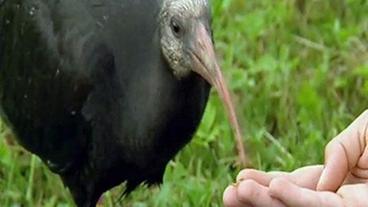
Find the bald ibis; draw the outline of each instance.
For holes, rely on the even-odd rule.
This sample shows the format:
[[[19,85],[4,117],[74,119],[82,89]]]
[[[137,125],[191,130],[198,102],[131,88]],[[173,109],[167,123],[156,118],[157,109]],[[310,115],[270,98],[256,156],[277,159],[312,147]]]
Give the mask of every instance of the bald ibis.
[[[64,183],[70,190],[77,205],[83,207],[94,206],[103,192],[123,182],[127,182],[127,193],[143,182],[150,184],[160,183],[167,163],[183,146],[189,142],[201,119],[207,102],[211,85],[217,89],[230,112],[231,122],[236,122],[230,99],[216,59],[212,40],[210,6],[208,0],[4,0],[0,5],[0,114],[16,135],[20,144],[26,149],[40,157],[52,171],[60,175]]]

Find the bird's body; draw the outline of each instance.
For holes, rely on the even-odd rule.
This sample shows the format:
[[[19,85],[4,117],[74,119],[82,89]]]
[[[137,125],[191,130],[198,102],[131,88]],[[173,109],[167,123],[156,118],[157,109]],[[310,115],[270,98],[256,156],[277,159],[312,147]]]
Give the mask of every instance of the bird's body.
[[[3,113],[16,134],[20,142],[25,148],[38,155],[56,172],[60,174],[64,181],[76,195],[77,202],[81,204],[91,199],[95,200],[104,191],[126,180],[130,190],[141,182],[156,183],[160,182],[167,162],[189,141],[201,118],[208,98],[209,84],[195,74],[181,80],[175,78],[160,52],[157,25],[154,21],[159,13],[158,4],[153,1],[87,1],[67,0],[63,1],[13,0],[1,8],[2,34],[0,76],[1,104]],[[142,12],[146,13],[142,19]],[[128,20],[135,19],[134,23]]]
[[[94,206],[101,193],[127,180],[127,191],[131,191],[142,182],[153,184],[161,182],[166,164],[191,138],[201,120],[207,101],[211,84],[220,87],[222,83],[211,76],[218,76],[218,65],[211,61],[214,56],[211,40],[209,9],[206,0],[176,0],[6,0],[0,7],[0,113],[16,134],[20,143],[28,150],[38,155],[52,170],[60,175],[63,181],[70,189],[78,206],[88,207]],[[195,37],[189,38],[192,33]]]

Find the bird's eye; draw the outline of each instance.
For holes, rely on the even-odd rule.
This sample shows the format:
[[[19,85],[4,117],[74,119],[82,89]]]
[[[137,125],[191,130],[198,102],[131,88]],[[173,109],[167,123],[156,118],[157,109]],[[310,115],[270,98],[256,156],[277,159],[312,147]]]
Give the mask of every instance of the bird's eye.
[[[175,18],[172,18],[171,21],[171,29],[174,35],[179,38],[181,37],[183,31],[182,27],[179,23]]]

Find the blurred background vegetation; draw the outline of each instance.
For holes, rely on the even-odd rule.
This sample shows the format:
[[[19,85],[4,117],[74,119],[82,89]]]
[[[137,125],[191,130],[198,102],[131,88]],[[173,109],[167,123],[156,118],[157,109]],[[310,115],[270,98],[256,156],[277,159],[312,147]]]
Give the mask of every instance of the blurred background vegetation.
[[[305,165],[323,163],[323,146],[363,111],[368,108],[368,0],[213,0],[213,26],[218,54],[234,98],[245,137],[246,148],[255,168],[265,170],[290,170]],[[148,188],[143,186],[122,201],[118,200],[121,189],[117,188],[105,195],[102,206],[130,206],[134,207],[169,206],[222,206],[222,193],[226,186],[231,183],[239,170],[235,165],[236,159],[233,136],[217,94],[213,93],[200,128],[191,144],[184,149],[167,167],[164,184],[160,187]],[[73,206],[70,195],[56,175],[50,173],[37,157],[31,155],[18,146],[6,128],[0,123],[1,132],[0,145],[0,206],[10,207],[25,206],[49,207]]]

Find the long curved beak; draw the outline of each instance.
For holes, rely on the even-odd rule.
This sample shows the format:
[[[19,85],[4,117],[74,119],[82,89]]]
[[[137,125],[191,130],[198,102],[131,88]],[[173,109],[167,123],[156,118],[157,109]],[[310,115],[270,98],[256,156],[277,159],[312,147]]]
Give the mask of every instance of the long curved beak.
[[[245,154],[244,149],[242,142],[241,134],[239,125],[229,91],[226,84],[215,54],[214,46],[213,45],[210,34],[202,23],[198,23],[196,27],[194,32],[196,37],[195,41],[191,43],[191,55],[194,62],[194,66],[192,70],[200,75],[209,83],[216,89],[224,104],[238,143],[237,144],[239,156],[243,156],[245,157],[240,157],[242,164],[246,164]]]

